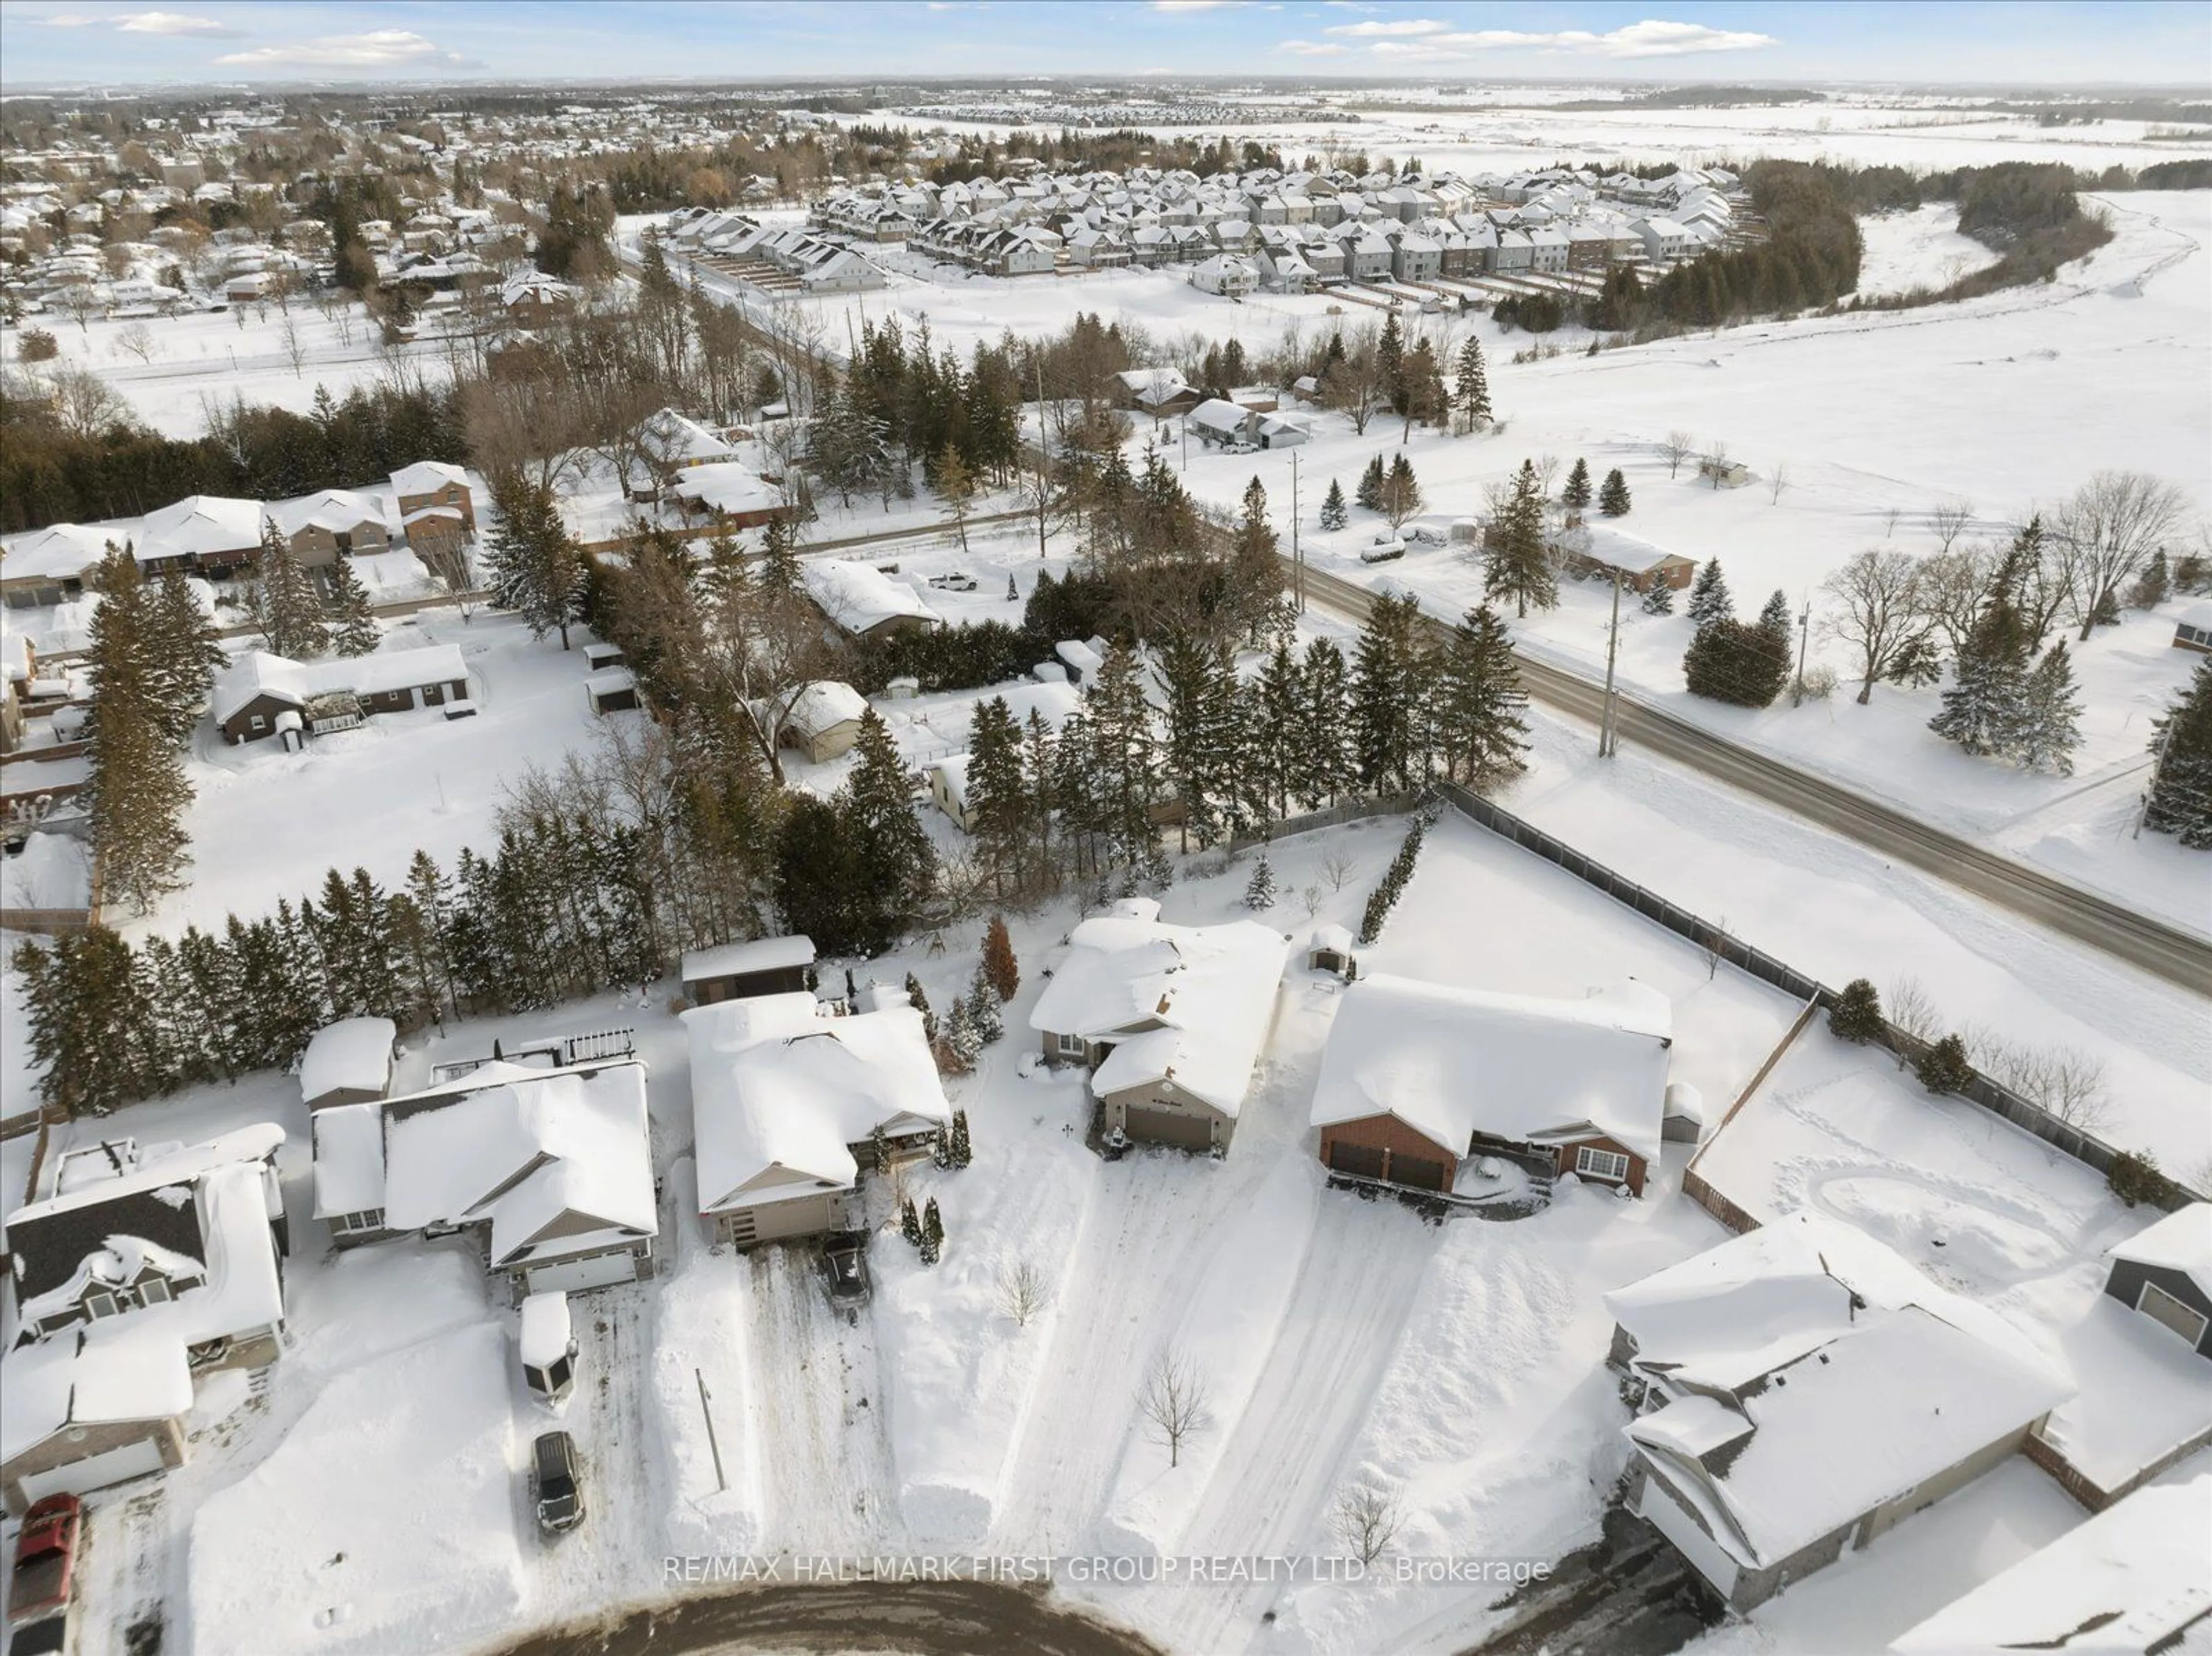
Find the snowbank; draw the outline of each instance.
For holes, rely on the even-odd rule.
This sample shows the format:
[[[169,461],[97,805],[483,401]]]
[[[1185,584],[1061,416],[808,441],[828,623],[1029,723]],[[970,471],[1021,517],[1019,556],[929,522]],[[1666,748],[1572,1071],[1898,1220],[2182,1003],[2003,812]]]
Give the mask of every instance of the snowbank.
[[[79,908],[89,901],[89,871],[82,842],[68,836],[48,833],[30,834],[21,853],[7,859],[0,877],[0,900],[9,907],[37,908]]]
[[[1184,1442],[1174,1467],[1157,1429],[1139,1411],[1099,1524],[1099,1542],[1107,1551],[1133,1556],[1165,1556],[1175,1550],[1221,1457],[1229,1429],[1242,1417],[1261,1377],[1311,1241],[1319,1169],[1302,1158],[1287,1156],[1276,1163],[1228,1227],[1170,1344],[1201,1376],[1212,1424]]]
[[[504,1330],[490,1325],[459,1329],[340,1374],[318,1396],[278,1447],[249,1475],[207,1500],[191,1523],[187,1567],[194,1651],[334,1653],[449,1647],[491,1635],[522,1608],[524,1581],[515,1532],[522,1460],[510,1406],[511,1356]]]

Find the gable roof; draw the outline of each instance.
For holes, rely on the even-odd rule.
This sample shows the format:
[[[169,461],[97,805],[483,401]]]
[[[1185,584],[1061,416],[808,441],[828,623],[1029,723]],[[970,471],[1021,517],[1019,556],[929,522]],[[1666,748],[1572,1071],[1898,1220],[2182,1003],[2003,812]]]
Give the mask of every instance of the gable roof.
[[[447,644],[379,651],[367,655],[299,662],[264,651],[250,650],[240,654],[218,675],[211,699],[212,715],[220,724],[264,695],[302,706],[315,695],[338,693],[368,695],[466,680],[467,670],[459,646]]]
[[[2167,1215],[2107,1251],[2110,1258],[2184,1272],[2207,1296],[2212,1296],[2212,1203],[2197,1201]]]
[[[398,494],[419,497],[433,494],[448,484],[457,485],[465,490],[470,487],[467,474],[462,467],[441,462],[425,460],[411,463],[392,472],[390,479]]]
[[[838,625],[854,634],[864,633],[888,621],[905,617],[939,625],[942,620],[910,585],[888,576],[871,564],[842,560],[817,560],[804,564],[802,577],[817,605]]]
[[[1342,995],[1326,1046],[1310,1117],[1316,1128],[1390,1113],[1454,1155],[1462,1155],[1476,1132],[1512,1142],[1566,1142],[1578,1137],[1607,1137],[1648,1162],[1659,1156],[1672,1010],[1658,992],[1632,980],[1572,1001],[1501,995],[1378,974],[1357,980]]]
[[[167,557],[236,551],[257,547],[261,541],[264,508],[258,502],[239,498],[193,495],[154,511],[146,515],[134,553],[139,562]]]

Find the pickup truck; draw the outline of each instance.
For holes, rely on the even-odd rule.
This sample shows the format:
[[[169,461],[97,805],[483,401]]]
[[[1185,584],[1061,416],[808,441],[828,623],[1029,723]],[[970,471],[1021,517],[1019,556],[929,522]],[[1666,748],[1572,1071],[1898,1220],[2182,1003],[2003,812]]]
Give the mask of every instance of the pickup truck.
[[[73,1650],[75,1568],[82,1528],[82,1506],[76,1495],[64,1493],[45,1497],[27,1510],[17,1544],[7,1604],[8,1650],[26,1656],[65,1656]]]

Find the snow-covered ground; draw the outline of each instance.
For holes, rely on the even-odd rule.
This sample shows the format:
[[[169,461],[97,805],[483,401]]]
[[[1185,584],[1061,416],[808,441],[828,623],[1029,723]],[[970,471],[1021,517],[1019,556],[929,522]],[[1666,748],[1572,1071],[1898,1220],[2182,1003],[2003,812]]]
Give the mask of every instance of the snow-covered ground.
[[[1965,275],[1996,262],[1997,255],[1984,245],[1959,233],[1955,203],[1929,203],[1914,209],[1865,216],[1859,221],[1863,246],[1858,294],[1873,297],[1923,288],[1940,289]]]

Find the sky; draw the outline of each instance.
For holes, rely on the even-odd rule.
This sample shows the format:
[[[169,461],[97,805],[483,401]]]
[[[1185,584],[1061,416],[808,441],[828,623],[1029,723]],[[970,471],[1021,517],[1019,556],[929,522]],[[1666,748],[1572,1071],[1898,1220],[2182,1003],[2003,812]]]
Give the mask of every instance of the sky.
[[[44,83],[393,82],[1139,74],[1467,80],[1863,81],[1930,83],[2178,84],[2212,93],[2212,6],[2201,0],[2043,0],[1673,4],[1662,1],[1492,4],[1413,0],[394,0],[372,4],[344,0],[167,0],[159,10],[127,0],[0,0],[0,92]]]

